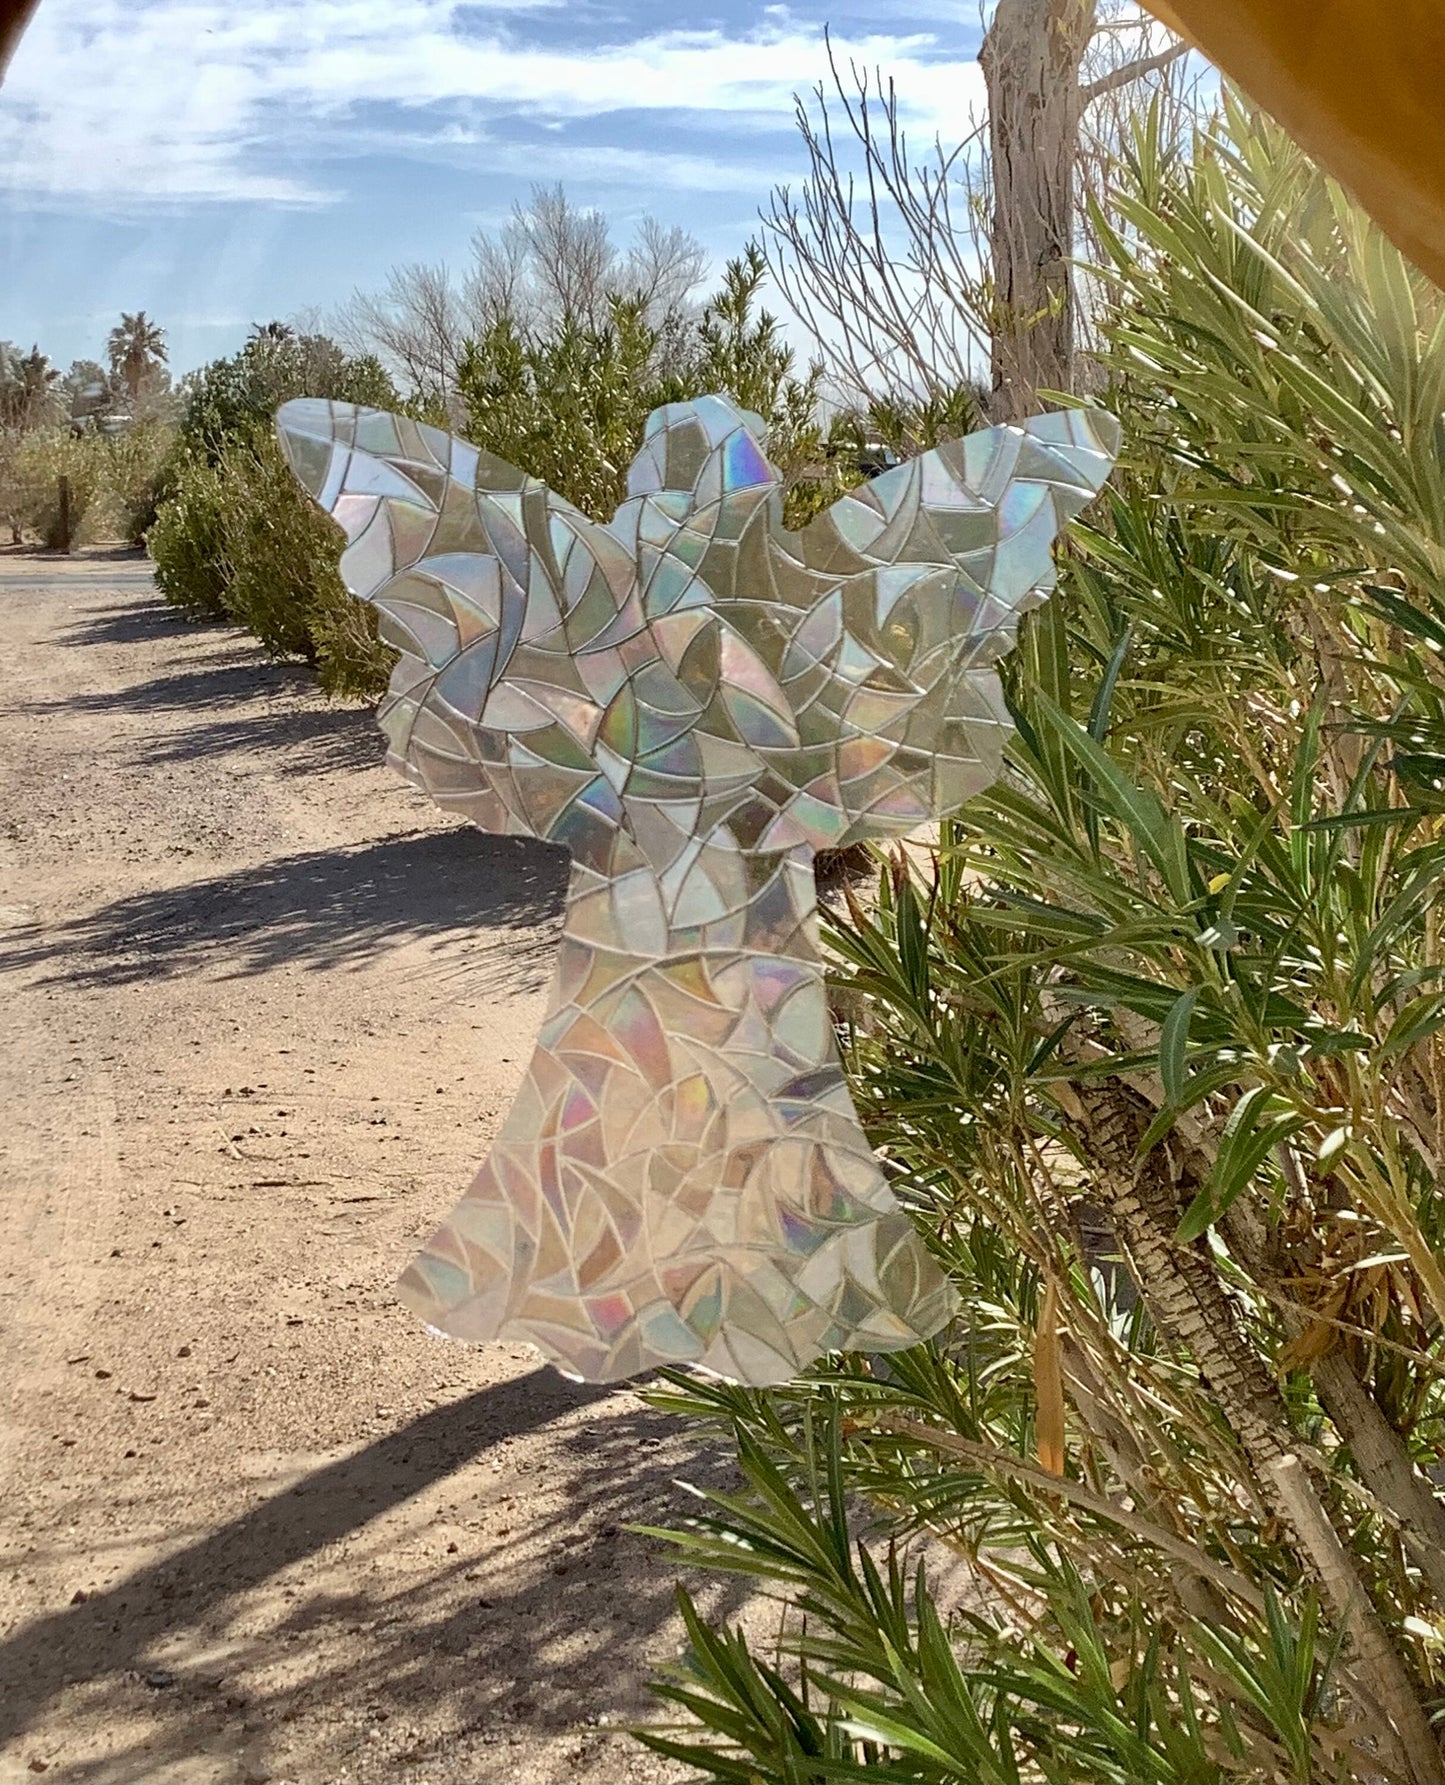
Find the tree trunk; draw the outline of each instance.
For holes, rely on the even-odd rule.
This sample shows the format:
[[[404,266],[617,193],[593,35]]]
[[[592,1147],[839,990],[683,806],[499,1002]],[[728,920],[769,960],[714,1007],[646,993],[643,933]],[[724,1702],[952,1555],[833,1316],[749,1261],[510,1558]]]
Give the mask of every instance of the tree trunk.
[[[1311,1563],[1341,1626],[1349,1631],[1375,1707],[1382,1712],[1404,1776],[1422,1785],[1445,1780],[1445,1763],[1426,1716],[1418,1683],[1370,1601],[1353,1561],[1336,1534],[1318,1494],[1299,1463],[1286,1403],[1248,1337],[1202,1240],[1184,1245],[1173,1237],[1182,1211],[1179,1189],[1170,1179],[1161,1148],[1139,1157],[1139,1142],[1155,1111],[1142,1095],[1120,1084],[1075,1081],[1061,1097],[1090,1165],[1090,1194],[1112,1224],[1129,1258],[1146,1304],[1161,1334],[1190,1355],[1237,1440],[1262,1499],[1300,1555]]]
[[[1071,390],[1074,349],[1074,303],[1070,262],[1073,249],[1074,187],[1082,104],[1080,70],[1095,24],[1096,0],[1000,0],[979,54],[988,96],[993,195],[990,241],[994,295],[992,338],[993,417],[996,421],[1017,422],[1037,410],[1039,389]]]
[[[1352,1354],[1356,1348],[1337,1338],[1331,1347],[1305,1364],[1320,1402],[1343,1443],[1349,1448],[1365,1487],[1380,1501],[1397,1526],[1438,1601],[1445,1608],[1445,1512],[1428,1480],[1418,1470],[1400,1433],[1393,1428],[1356,1369]],[[1233,1257],[1273,1300],[1289,1339],[1298,1341],[1311,1326],[1307,1311],[1298,1305],[1282,1272],[1278,1245],[1243,1197],[1233,1204],[1219,1224]],[[1281,1148],[1281,1167],[1288,1173],[1291,1168],[1287,1149]]]
[[[1241,1327],[1238,1312],[1226,1294],[1204,1243],[1181,1244],[1173,1238],[1181,1213],[1178,1192],[1170,1180],[1159,1148],[1139,1160],[1134,1151],[1154,1111],[1143,1097],[1122,1085],[1077,1081],[1070,1087],[1084,1156],[1090,1160],[1090,1192],[1124,1248],[1149,1311],[1162,1332],[1191,1355],[1240,1443],[1263,1507],[1287,1524],[1288,1512],[1269,1491],[1266,1468],[1293,1451],[1293,1433],[1280,1391]]]
[[[1399,1522],[1400,1531],[1440,1604],[1445,1607],[1445,1513],[1427,1481],[1419,1475],[1399,1434],[1393,1429],[1344,1352],[1336,1348],[1307,1366],[1323,1408],[1351,1451],[1363,1482]]]

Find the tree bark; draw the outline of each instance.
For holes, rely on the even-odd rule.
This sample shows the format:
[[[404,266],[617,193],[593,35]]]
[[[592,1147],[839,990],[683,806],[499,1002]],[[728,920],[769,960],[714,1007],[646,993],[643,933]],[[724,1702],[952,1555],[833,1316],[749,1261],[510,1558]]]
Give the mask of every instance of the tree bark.
[[[1417,1472],[1405,1446],[1342,1350],[1332,1350],[1307,1366],[1324,1410],[1351,1451],[1365,1485],[1400,1522],[1400,1531],[1440,1605],[1445,1608],[1445,1513],[1427,1481]]]
[[[1270,1465],[1268,1473],[1316,1565],[1326,1593],[1343,1628],[1348,1629],[1384,1709],[1399,1738],[1408,1775],[1421,1784],[1444,1777],[1440,1750],[1415,1688],[1370,1602],[1353,1562],[1323,1510],[1298,1456],[1290,1455]]]
[[[1344,1444],[1348,1445],[1363,1483],[1395,1521],[1441,1607],[1445,1609],[1445,1512],[1429,1481],[1417,1470],[1403,1438],[1391,1425],[1358,1373],[1348,1349],[1337,1343],[1305,1365],[1321,1404]],[[1219,1225],[1234,1258],[1272,1298],[1290,1339],[1298,1339],[1309,1326],[1308,1312],[1296,1303],[1281,1272],[1279,1249],[1245,1199],[1236,1200]],[[1280,1164],[1287,1175],[1296,1170],[1286,1149],[1281,1149]]]
[[[1170,1179],[1162,1148],[1139,1158],[1138,1144],[1155,1111],[1146,1098],[1122,1084],[1079,1081],[1059,1098],[1077,1132],[1082,1156],[1090,1161],[1090,1195],[1110,1220],[1130,1260],[1150,1314],[1161,1332],[1193,1360],[1239,1444],[1262,1500],[1301,1556],[1309,1561],[1342,1626],[1349,1630],[1370,1694],[1385,1720],[1378,1726],[1396,1748],[1397,1774],[1423,1785],[1445,1780],[1445,1763],[1429,1726],[1417,1682],[1374,1609],[1356,1568],[1295,1452],[1289,1414],[1279,1390],[1242,1327],[1238,1310],[1224,1289],[1203,1240],[1185,1245],[1174,1238],[1181,1212],[1179,1190]]]
[[[1136,1161],[1135,1148],[1154,1112],[1146,1099],[1121,1084],[1075,1083],[1071,1088],[1083,1156],[1090,1160],[1090,1196],[1107,1218],[1125,1250],[1155,1324],[1191,1355],[1234,1431],[1270,1512],[1288,1522],[1287,1511],[1268,1490],[1264,1469],[1292,1452],[1292,1434],[1281,1396],[1261,1358],[1240,1329],[1238,1317],[1202,1244],[1182,1245],[1173,1238],[1180,1216],[1179,1200],[1159,1149]]]
[[[1079,72],[1095,26],[1096,0],[1000,0],[979,54],[988,96],[993,195],[990,241],[994,295],[992,342],[993,420],[1014,423],[1037,411],[1039,389],[1071,390],[1074,352],[1074,304],[1071,269],[1076,166],[1083,99]]]

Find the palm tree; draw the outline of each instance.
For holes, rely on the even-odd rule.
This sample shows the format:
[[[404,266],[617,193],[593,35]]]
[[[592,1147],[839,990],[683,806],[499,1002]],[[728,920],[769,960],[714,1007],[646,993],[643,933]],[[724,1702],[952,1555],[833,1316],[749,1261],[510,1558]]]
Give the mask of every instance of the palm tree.
[[[123,312],[119,325],[110,331],[107,344],[111,371],[121,379],[133,404],[137,401],[144,386],[168,359],[164,330],[150,320],[143,309],[133,314]]]
[[[36,344],[29,355],[22,355],[11,343],[0,341],[0,427],[25,434],[45,420],[52,403],[52,386],[60,375]]]

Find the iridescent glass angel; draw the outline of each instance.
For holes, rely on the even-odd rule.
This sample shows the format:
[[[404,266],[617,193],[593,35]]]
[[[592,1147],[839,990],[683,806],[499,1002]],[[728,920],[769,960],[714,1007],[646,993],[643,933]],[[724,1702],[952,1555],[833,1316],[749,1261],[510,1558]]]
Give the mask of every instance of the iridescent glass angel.
[[[1012,644],[1018,617],[1052,588],[1054,539],[1108,478],[1118,437],[1112,417],[1084,410],[979,432],[872,479],[796,534],[783,528],[781,479],[765,458],[761,420],[716,396],[656,410],[614,519],[599,525],[521,471],[459,439],[402,417],[318,400],[286,403],[277,424],[297,477],[347,534],[341,569],[348,590],[380,610],[382,636],[401,653],[380,715],[394,764],[444,806],[487,829],[564,843],[573,862],[558,966],[534,1056],[490,1156],[462,1201],[401,1279],[404,1298],[438,1328],[471,1339],[529,1339],[569,1374],[615,1381],[661,1364],[691,1364],[751,1384],[788,1379],[826,1350],[903,1348],[938,1331],[955,1306],[944,1276],[890,1190],[859,1125],[839,1062],[819,958],[813,864],[818,850],[903,834],[956,809],[997,776],[1009,722],[992,664]]]

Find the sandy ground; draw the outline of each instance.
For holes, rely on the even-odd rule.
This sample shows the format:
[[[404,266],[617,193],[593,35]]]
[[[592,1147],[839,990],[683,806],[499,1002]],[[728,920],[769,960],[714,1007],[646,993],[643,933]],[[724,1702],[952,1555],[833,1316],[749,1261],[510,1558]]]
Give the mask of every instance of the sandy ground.
[[[710,1464],[632,1393],[571,1386],[524,1347],[469,1348],[429,1336],[391,1297],[391,1280],[476,1168],[519,1077],[538,1019],[563,881],[562,857],[544,847],[453,828],[384,768],[370,714],[326,705],[301,674],[271,664],[233,631],[179,625],[156,600],[142,560],[0,558],[0,1356],[0,1779],[235,1781],[623,1782],[676,1776],[614,1727],[654,1713],[643,1681],[679,1644],[668,1559],[626,1524],[667,1519],[687,1504],[674,1479],[704,1479]]]

